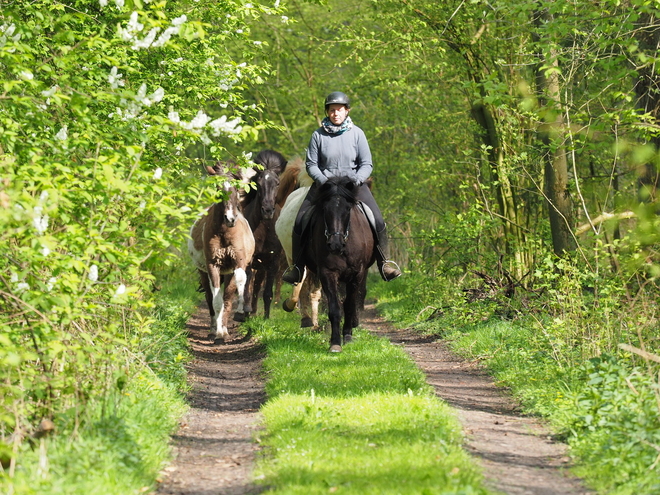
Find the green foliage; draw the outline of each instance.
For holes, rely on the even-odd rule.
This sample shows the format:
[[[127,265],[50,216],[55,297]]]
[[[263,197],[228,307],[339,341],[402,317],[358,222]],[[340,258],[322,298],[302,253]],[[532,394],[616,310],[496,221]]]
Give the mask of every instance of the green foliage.
[[[297,319],[289,317],[286,321],[252,320],[248,323],[267,350],[264,366],[268,378],[266,386],[269,398],[263,409],[265,428],[258,441],[266,448],[257,468],[257,480],[267,486],[272,493],[325,493],[339,489],[344,493],[457,493],[465,494],[488,493],[482,486],[480,475],[461,447],[462,440],[461,429],[447,406],[434,396],[423,375],[401,349],[362,331],[357,331],[355,340],[338,355],[328,353],[327,335],[297,329]]]
[[[29,473],[31,449],[43,420],[54,422],[54,444],[83,434],[95,438],[95,425],[110,424],[129,399],[117,391],[140,389],[136,381],[154,371],[174,389],[185,387],[185,340],[170,328],[181,325],[189,309],[185,305],[161,306],[158,277],[181,256],[177,249],[195,218],[216,196],[215,182],[201,180],[201,160],[234,159],[239,165],[248,162],[242,148],[250,146],[261,124],[257,108],[246,103],[243,93],[248,82],[256,84],[264,71],[251,63],[260,46],[251,41],[246,23],[265,12],[276,13],[277,9],[256,3],[224,2],[146,2],[131,0],[18,1],[3,5],[0,27],[0,78],[2,106],[0,113],[0,404],[0,441],[11,449],[9,464],[3,473],[3,487],[21,483],[19,472]],[[153,466],[138,467],[140,483],[155,472]],[[137,466],[145,459],[129,448]],[[118,473],[105,464],[108,477]],[[115,428],[126,429],[121,416]],[[42,455],[55,466],[50,453]],[[160,435],[172,426],[166,422]]]

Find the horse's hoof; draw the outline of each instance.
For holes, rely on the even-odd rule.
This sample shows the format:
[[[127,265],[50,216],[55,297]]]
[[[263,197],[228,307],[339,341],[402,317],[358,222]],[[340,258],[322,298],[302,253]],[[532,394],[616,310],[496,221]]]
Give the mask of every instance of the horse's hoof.
[[[239,322],[245,322],[246,320],[246,313],[238,313],[238,312],[234,314],[233,319],[234,321]]]
[[[224,343],[226,340],[226,336],[221,334],[219,334],[209,333],[208,338],[209,340],[215,344],[218,343]]]
[[[295,310],[296,305],[289,300],[291,299],[286,299],[283,304],[282,307],[286,312],[291,312]]]
[[[300,328],[307,328],[312,327],[314,326],[311,318],[307,317],[303,317],[301,320]]]
[[[338,345],[334,344],[336,345],[331,345],[329,352],[334,353],[338,353],[342,352],[342,348],[341,345]]]
[[[352,335],[345,335],[343,340],[345,345],[353,342],[353,338]]]

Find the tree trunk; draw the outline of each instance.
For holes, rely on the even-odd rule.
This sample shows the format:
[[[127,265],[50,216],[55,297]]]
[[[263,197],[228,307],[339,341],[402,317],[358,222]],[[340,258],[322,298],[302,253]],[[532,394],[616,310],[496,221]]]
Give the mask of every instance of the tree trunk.
[[[556,49],[552,48],[545,54],[539,54],[539,64],[536,71],[537,88],[539,95],[539,101],[543,107],[545,122],[540,129],[540,137],[546,148],[544,165],[545,187],[554,253],[559,256],[575,250],[577,246],[572,230],[573,222],[573,213],[572,202],[568,186],[568,164],[565,145],[565,124],[563,116],[560,95],[559,66]],[[537,25],[549,16],[545,10],[534,14]]]

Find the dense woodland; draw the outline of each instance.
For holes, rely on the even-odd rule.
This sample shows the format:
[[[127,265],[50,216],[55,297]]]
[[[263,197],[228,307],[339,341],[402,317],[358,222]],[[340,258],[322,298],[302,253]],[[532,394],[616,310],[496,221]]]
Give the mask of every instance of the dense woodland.
[[[160,290],[183,263],[180,248],[193,220],[214,199],[215,183],[203,174],[203,164],[230,159],[245,167],[260,149],[275,149],[289,158],[303,156],[309,137],[323,117],[323,99],[330,91],[342,90],[352,98],[351,118],[367,134],[374,159],[374,193],[388,222],[394,253],[412,284],[407,291],[422,290],[424,306],[450,312],[466,325],[485,320],[529,321],[551,361],[571,371],[592,363],[590,381],[610,380],[609,398],[593,389],[591,419],[568,429],[610,438],[613,455],[633,459],[606,489],[618,493],[657,493],[660,461],[660,411],[658,317],[659,236],[658,197],[660,126],[660,4],[656,0],[539,2],[462,0],[279,1],[272,2],[143,0],[3,0],[0,4],[0,369],[0,484],[7,492],[32,493],[37,478],[56,492],[44,466],[46,439],[79,438],[111,416],[116,421],[128,400],[176,405],[185,379],[180,363],[185,357],[185,343],[171,344],[158,329],[159,318],[181,321],[187,310],[165,303]]]

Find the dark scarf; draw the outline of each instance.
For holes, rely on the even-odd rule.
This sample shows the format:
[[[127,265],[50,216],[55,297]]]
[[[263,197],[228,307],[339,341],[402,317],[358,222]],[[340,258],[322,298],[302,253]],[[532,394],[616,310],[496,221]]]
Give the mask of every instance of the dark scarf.
[[[327,133],[335,135],[339,135],[351,129],[353,124],[351,119],[348,115],[343,123],[338,126],[333,124],[328,117],[324,118],[321,124]]]

